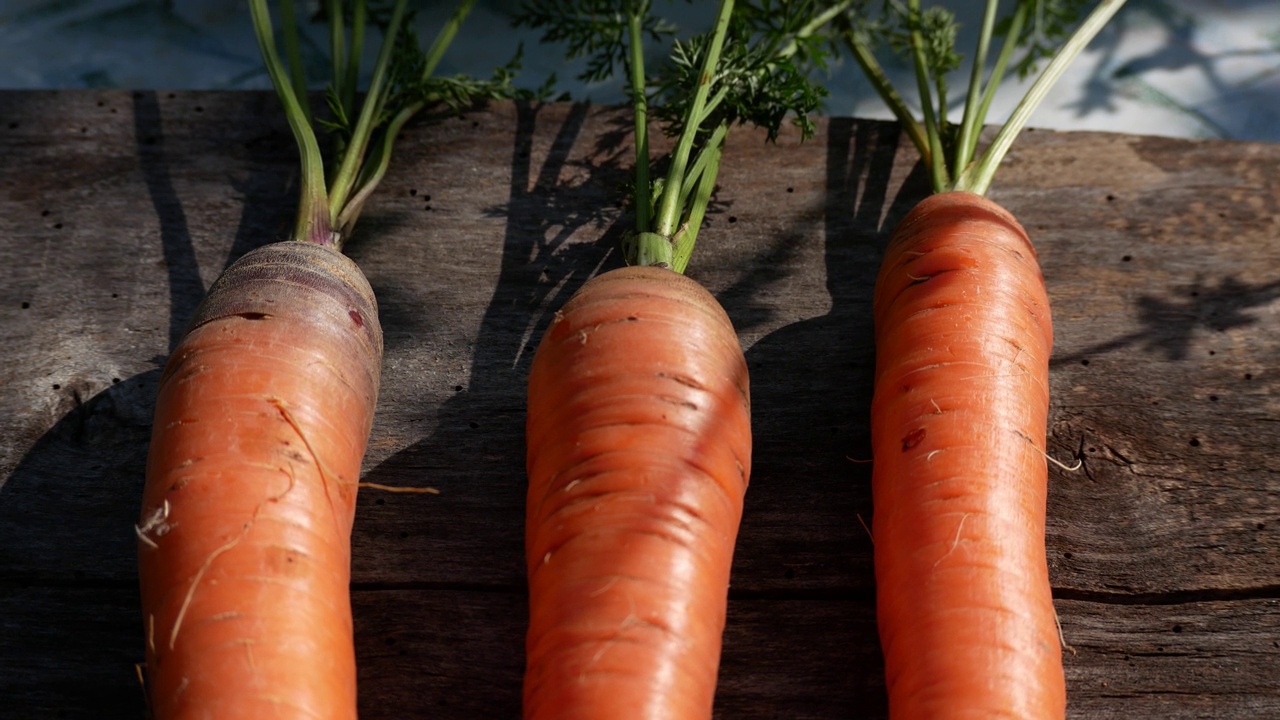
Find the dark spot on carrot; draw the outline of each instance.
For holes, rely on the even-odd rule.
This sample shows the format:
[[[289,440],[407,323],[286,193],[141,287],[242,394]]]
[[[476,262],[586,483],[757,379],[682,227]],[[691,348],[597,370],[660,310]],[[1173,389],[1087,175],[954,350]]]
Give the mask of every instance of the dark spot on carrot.
[[[349,311],[349,315],[357,327],[361,327],[365,324],[362,316],[358,310],[353,309]]]
[[[267,313],[253,312],[244,312],[236,314],[241,318],[252,321],[257,321],[262,320],[268,317]]]
[[[919,428],[907,434],[902,440],[902,449],[904,452],[917,446],[925,439],[926,431],[924,428]]]
[[[678,383],[690,388],[699,390],[703,389],[702,385],[695,380],[686,376],[675,374],[671,374],[660,372],[656,376],[660,378],[670,379]]]
[[[635,316],[629,316],[625,319],[629,322],[635,322],[639,320],[639,318]]]

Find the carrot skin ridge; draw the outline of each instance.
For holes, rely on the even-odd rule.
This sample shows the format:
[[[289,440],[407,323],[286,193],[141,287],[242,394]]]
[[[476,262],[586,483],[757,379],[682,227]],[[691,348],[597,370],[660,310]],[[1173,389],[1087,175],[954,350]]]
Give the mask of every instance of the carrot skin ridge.
[[[382,338],[373,292],[355,264],[335,250],[309,243],[285,242],[260,247],[235,262],[214,284],[166,366],[159,387],[138,532],[139,573],[146,642],[146,673],[151,709],[156,720],[192,717],[247,718],[272,717],[355,718],[356,710],[355,665],[349,592],[351,531],[360,468],[369,435],[380,375]]]
[[[526,438],[528,480],[526,546],[530,599],[524,718],[709,718],[716,685],[730,569],[750,468],[751,436],[747,368],[736,333],[720,305],[698,283],[668,269],[638,266],[614,270],[592,279],[562,308],[539,344],[530,371]]]
[[[873,305],[877,354],[872,412],[874,539],[878,615],[891,719],[1003,717],[1041,720],[1064,717],[1066,698],[1059,639],[1044,547],[1047,465],[1044,453],[1048,413],[1048,364],[1053,338],[1048,299],[1035,252],[1021,225],[998,204],[970,192],[946,192],[926,198],[909,213],[891,237],[877,280]]]

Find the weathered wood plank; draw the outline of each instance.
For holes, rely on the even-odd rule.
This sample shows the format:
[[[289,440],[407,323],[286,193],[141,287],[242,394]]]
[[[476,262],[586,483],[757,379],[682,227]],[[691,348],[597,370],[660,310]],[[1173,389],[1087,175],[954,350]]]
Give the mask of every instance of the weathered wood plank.
[[[1076,601],[1059,602],[1066,638],[1075,650],[1066,655],[1071,718],[1261,718],[1280,714],[1274,671],[1280,622],[1276,599],[1191,603],[1170,606],[1122,605]],[[353,593],[363,719],[421,717],[518,718],[525,596],[519,593],[442,589],[357,590]],[[735,598],[731,599],[716,717],[745,719],[883,717],[885,701],[870,598]],[[142,657],[141,637],[135,632],[137,592],[120,588],[25,588],[0,597],[0,656],[6,660],[0,718],[50,717],[136,720],[146,711],[134,664]],[[78,630],[74,637],[60,630],[69,626]]]
[[[1068,658],[1074,716],[1255,717],[1274,715],[1280,694],[1268,661],[1280,639],[1280,467],[1276,359],[1280,357],[1280,146],[1038,131],[1021,139],[991,194],[1025,222],[1041,254],[1056,313],[1051,452],[1081,470],[1053,472],[1048,549],[1067,639],[1079,653]],[[0,666],[26,668],[0,680],[5,708],[38,708],[53,716],[136,717],[135,519],[158,368],[208,284],[231,259],[283,233],[291,218],[294,149],[272,99],[259,93],[0,92],[0,356]],[[523,386],[529,353],[552,311],[594,271],[617,263],[617,188],[629,163],[624,114],[610,108],[555,104],[534,108],[507,104],[411,130],[351,249],[377,291],[387,339],[386,369],[365,479],[438,487],[439,497],[363,493],[353,543],[365,716],[402,711],[429,698],[449,717],[510,717],[517,701],[522,616]],[[753,375],[755,466],[737,558],[719,708],[723,717],[877,717],[883,710],[871,599],[869,466],[866,419],[872,363],[869,293],[886,231],[923,192],[913,154],[891,124],[835,118],[805,145],[788,133],[773,147],[749,130],[732,134],[717,203],[690,272],[720,297],[738,327]],[[1194,647],[1178,660],[1141,647],[1170,647]]]

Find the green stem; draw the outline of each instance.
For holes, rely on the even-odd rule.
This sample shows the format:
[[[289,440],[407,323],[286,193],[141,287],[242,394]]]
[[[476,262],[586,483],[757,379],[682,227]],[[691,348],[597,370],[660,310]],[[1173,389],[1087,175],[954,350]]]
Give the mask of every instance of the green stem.
[[[978,114],[980,128],[984,122],[998,87],[1002,81],[1006,69],[1015,49],[1027,15],[1027,6],[1019,3],[1011,19],[1009,29],[992,71],[990,78],[984,92]]]
[[[726,122],[721,122],[713,131],[687,172],[679,203],[681,207],[688,207],[689,198],[695,187],[701,187],[702,178],[710,176],[713,187],[715,179],[715,170],[718,166],[718,158],[722,152],[723,145],[728,133],[729,127]]]
[[[305,69],[302,63],[295,8],[292,0],[281,0],[281,22],[286,56],[290,73],[290,79],[295,95],[301,98],[306,98],[308,88],[305,76]],[[301,105],[308,124],[312,120],[309,106],[304,100]]]
[[[955,148],[953,168],[956,173],[962,173],[976,152],[978,138],[984,118],[981,112],[982,104],[982,82],[991,40],[994,30],[998,0],[987,0],[975,54],[972,61],[971,74],[963,115]],[[992,83],[998,82],[993,78]]]
[[[926,133],[894,86],[868,46],[866,33],[849,25],[841,31],[845,42],[873,88],[885,103],[907,134],[926,163],[931,165],[930,152],[931,147]]]
[[[630,42],[629,51],[630,55],[629,66],[635,127],[635,184],[634,201],[637,233],[649,232],[653,209],[650,176],[646,85],[644,62],[642,17],[632,2],[628,22]]]
[[[654,232],[670,239],[678,228],[681,214],[679,203],[682,183],[699,127],[697,120],[703,118],[703,112],[718,63],[733,8],[733,0],[722,0],[710,44],[705,57],[697,89],[685,119],[684,129],[677,143],[656,215]]]
[[[920,0],[910,0],[909,7],[911,29],[910,33],[912,54],[925,128],[925,133],[929,143],[929,154],[924,158],[928,163],[935,191],[940,191],[948,186],[949,182],[941,138],[941,127],[939,119],[935,114],[927,60],[924,53],[924,42],[920,25]],[[939,110],[945,109],[945,97],[938,98]]]
[[[476,0],[463,0],[450,18],[440,30],[427,52],[423,71],[420,77],[424,80],[430,78],[474,5]]]
[[[360,115],[330,189],[330,221],[336,225],[338,218],[351,195],[387,91],[389,68],[404,12],[406,0],[397,0],[389,22],[370,85],[361,108]]]
[[[393,145],[402,127],[424,106],[420,101],[400,110],[392,119],[383,133],[377,147],[362,169],[360,180],[350,200],[341,208],[335,225],[342,237],[349,236],[366,202],[380,183],[389,165]]]
[[[720,142],[710,146],[705,167],[698,177],[696,189],[688,218],[672,240],[674,246],[672,267],[676,272],[683,273],[687,266],[714,189],[723,150],[723,132]],[[721,126],[727,133],[727,126]]]
[[[250,0],[250,10],[260,51],[274,87],[284,106],[287,119],[299,148],[302,174],[298,218],[294,228],[292,239],[326,245],[335,244],[329,217],[323,162],[318,142],[305,110],[294,91],[275,45],[272,24],[265,0]]]
[[[335,80],[341,78],[341,90],[339,99],[348,117],[354,114],[356,92],[359,80],[359,70],[363,53],[363,44],[366,28],[366,3],[361,1],[354,4],[350,48],[342,75],[335,75]]]
[[[1053,58],[1016,107],[991,144],[975,164],[959,177],[954,189],[985,194],[999,165],[1015,139],[1051,88],[1078,54],[1082,52],[1109,20],[1124,4],[1125,0],[1102,0]]]

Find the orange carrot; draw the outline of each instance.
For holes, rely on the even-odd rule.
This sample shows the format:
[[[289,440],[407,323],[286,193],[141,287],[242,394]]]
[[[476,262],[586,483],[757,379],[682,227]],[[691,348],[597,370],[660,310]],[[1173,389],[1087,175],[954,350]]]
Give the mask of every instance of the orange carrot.
[[[223,274],[195,315],[190,331],[171,356],[160,383],[143,500],[139,554],[150,697],[154,718],[355,717],[355,667],[349,599],[350,537],[360,466],[371,427],[380,371],[382,340],[373,293],[357,267],[337,251],[309,243],[287,242],[267,245],[244,256]]]
[[[233,263],[214,284],[166,366],[159,387],[138,532],[139,571],[146,644],[145,676],[154,719],[356,718],[356,676],[349,588],[351,559],[350,540],[360,470],[373,419],[382,359],[382,336],[374,295],[363,273],[341,251],[369,197],[383,177],[397,132],[440,90],[428,77],[475,0],[463,0],[426,55],[411,44],[412,34],[399,33],[407,2],[396,0],[369,87],[358,104],[356,90],[366,7],[357,0],[350,39],[345,34],[340,3],[330,3],[335,74],[329,100],[340,130],[334,172],[327,176],[305,97],[300,66],[292,74],[277,53],[267,0],[250,0],[250,10],[261,52],[300,149],[302,178],[298,218],[289,241],[262,246]],[[509,86],[502,82],[474,83],[450,77],[447,97],[464,104],[482,95],[500,95]],[[299,41],[291,0],[282,3],[287,46],[295,51]],[[414,79],[391,68],[392,57],[422,75]]]
[[[812,126],[806,121],[822,95],[808,83],[798,49],[828,18],[820,15],[809,21],[748,3],[735,17],[733,0],[721,0],[712,32],[677,46],[659,78],[645,78],[643,38],[662,38],[668,24],[650,15],[651,3],[592,0],[579,7],[531,1],[521,20],[570,45],[571,56],[591,47],[588,76],[607,73],[625,52],[635,123],[634,231],[625,234],[622,250],[629,266],[591,279],[557,314],[535,353],[528,384],[526,545],[530,601],[523,711],[526,720],[624,718],[687,720],[711,718],[726,612],[730,569],[750,471],[751,433],[747,366],[735,330],[721,305],[698,283],[683,276],[710,201],[729,127],[742,120],[766,128],[772,138],[792,113],[806,138]],[[656,100],[674,143],[662,180],[651,180],[647,117],[649,100]],[[596,43],[600,35],[626,40]]]
[[[1000,206],[975,194],[955,192],[931,196],[913,209],[893,233],[873,296],[878,360],[872,409],[874,544],[879,621],[892,714],[894,718],[991,717],[1054,718],[1065,712],[1065,687],[1044,547],[1047,470],[1043,452],[1049,396],[1048,366],[1052,337],[1048,300],[1036,255],[1022,227]]]
[[[889,16],[875,26],[846,23],[845,40],[860,66],[914,142],[936,192],[913,208],[896,228],[885,251],[874,294],[876,371],[871,413],[874,548],[878,621],[892,719],[984,718],[1051,720],[1065,716],[1066,692],[1059,635],[1046,558],[1048,372],[1052,332],[1048,298],[1036,254],[1024,230],[1009,212],[983,197],[1001,160],[1041,99],[1070,62],[1123,4],[1123,0],[1102,0],[1057,53],[982,153],[977,151],[987,108],[1018,46],[1027,45],[1016,66],[1027,70],[1041,57],[1044,39],[1064,31],[1067,26],[1043,26],[1036,2],[1016,1],[1002,24],[997,23],[997,0],[986,2],[961,123],[948,125],[945,75],[960,64],[954,49],[954,17],[938,7],[922,13],[919,0],[884,7]],[[924,121],[918,124],[872,54],[870,44],[875,32],[912,41],[903,45],[915,67]],[[1002,25],[1005,43],[991,64],[987,54]]]
[[[732,557],[750,470],[751,441],[747,367],[734,328],[716,300],[697,283],[665,268],[635,267],[611,271],[588,282],[560,312],[538,347],[529,378],[527,437],[528,498],[526,547],[531,598],[524,693],[526,718],[616,718],[623,707],[630,718],[709,717],[715,689]]]

